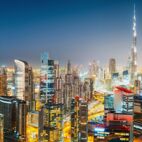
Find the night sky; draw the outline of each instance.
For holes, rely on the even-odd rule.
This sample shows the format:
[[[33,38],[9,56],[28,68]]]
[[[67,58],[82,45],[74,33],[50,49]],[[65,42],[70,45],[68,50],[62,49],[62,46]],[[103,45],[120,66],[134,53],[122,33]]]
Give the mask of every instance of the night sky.
[[[59,60],[61,64],[65,64],[69,58],[74,64],[82,64],[87,65],[92,59],[100,60],[101,64],[106,64],[111,57],[116,58],[117,62],[124,65],[126,64],[132,43],[132,26],[133,8],[135,3],[136,7],[137,25],[137,32],[138,36],[137,41],[138,57],[139,61],[138,64],[142,66],[142,0],[16,0],[18,1],[12,0],[1,0],[0,3],[0,65],[7,64],[5,65],[13,64],[13,59],[20,59],[25,60],[35,66],[40,64],[40,54],[45,51],[46,51],[50,54],[51,58]]]

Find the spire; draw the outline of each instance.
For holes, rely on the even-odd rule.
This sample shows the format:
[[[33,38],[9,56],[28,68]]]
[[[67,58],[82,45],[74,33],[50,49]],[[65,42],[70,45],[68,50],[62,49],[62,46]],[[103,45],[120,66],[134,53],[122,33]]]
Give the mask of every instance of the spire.
[[[133,30],[132,28],[133,32],[132,46],[131,53],[131,67],[132,81],[135,75],[136,77],[137,69],[137,47],[136,49],[137,42],[137,38],[136,23],[136,14],[135,5],[134,3],[134,8],[133,23]]]
[[[137,36],[136,25],[136,16],[135,3],[134,6],[134,10],[133,23],[133,48],[137,49],[136,48],[136,40]]]

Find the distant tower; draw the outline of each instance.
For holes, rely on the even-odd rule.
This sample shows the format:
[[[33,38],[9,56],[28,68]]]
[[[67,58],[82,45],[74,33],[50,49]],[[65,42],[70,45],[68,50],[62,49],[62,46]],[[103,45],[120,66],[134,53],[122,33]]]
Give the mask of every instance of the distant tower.
[[[113,58],[112,57],[109,61],[109,73],[111,74],[116,72],[116,60]]]
[[[134,9],[133,24],[133,38],[132,42],[131,55],[131,78],[132,82],[135,76],[136,76],[137,70],[137,48],[136,47],[137,39],[136,24],[136,17],[135,6],[134,4]]]
[[[67,74],[71,74],[71,65],[70,60],[68,60],[67,69]]]
[[[89,76],[94,76],[94,74],[97,78],[98,77],[99,71],[99,60],[97,63],[94,59],[93,62],[89,64]]]

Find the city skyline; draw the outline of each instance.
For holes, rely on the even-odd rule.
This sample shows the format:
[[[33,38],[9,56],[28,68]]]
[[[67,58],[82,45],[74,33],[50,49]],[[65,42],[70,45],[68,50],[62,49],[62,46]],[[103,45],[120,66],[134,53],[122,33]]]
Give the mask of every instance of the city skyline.
[[[74,1],[64,2],[66,1],[43,1],[41,4],[38,0],[29,2],[25,0],[26,1],[20,2],[16,1],[10,2],[1,2],[1,27],[0,60],[0,64],[11,64],[15,58],[26,60],[33,65],[39,65],[40,61],[39,59],[42,52],[46,51],[53,57],[58,60],[63,64],[69,59],[75,64],[81,64],[88,65],[89,61],[95,60],[99,60],[103,64],[107,64],[110,57],[116,58],[117,63],[125,65],[129,56],[132,44],[132,32],[133,8],[135,2],[136,8],[138,42],[137,46],[138,52],[138,65],[142,65],[140,62],[142,55],[141,44],[142,46],[142,33],[141,29],[142,21],[140,14],[142,10],[142,3],[140,0],[130,1],[131,0],[122,1],[118,0],[114,2],[113,0],[108,1],[98,0],[94,1],[90,0],[88,4],[85,0],[76,2]],[[9,50],[11,52],[6,52]]]
[[[114,142],[142,142],[142,64],[141,60],[142,56],[142,20],[141,16],[142,10],[142,0],[21,0],[23,1],[15,0],[0,1],[0,142]]]

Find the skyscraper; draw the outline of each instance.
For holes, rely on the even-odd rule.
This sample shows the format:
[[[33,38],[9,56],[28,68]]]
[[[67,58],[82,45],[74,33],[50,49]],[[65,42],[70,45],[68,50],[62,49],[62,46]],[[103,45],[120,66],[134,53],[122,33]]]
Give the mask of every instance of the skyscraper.
[[[48,60],[48,77],[47,75],[48,79],[47,81],[48,83],[47,94],[46,98],[47,97],[46,99],[48,101],[46,102],[51,101],[52,103],[55,102],[55,97],[54,99],[55,93],[55,75],[54,64],[54,60],[50,60],[52,59]]]
[[[71,141],[74,142],[87,142],[88,140],[88,125],[87,127],[88,121],[88,106],[87,102],[83,100],[83,99],[78,96],[74,96],[76,97],[72,98],[71,102],[70,106],[71,104],[71,112],[70,110],[71,116]]]
[[[135,6],[134,4],[134,9],[133,24],[133,37],[132,41],[131,56],[131,71],[130,69],[131,73],[131,81],[132,79],[132,82],[135,77],[137,73],[137,47],[136,49],[137,42],[137,38],[136,23],[136,17]]]
[[[18,99],[23,100],[25,100],[28,106],[29,106],[30,108],[31,104],[33,97],[33,84],[32,69],[27,62],[20,60],[16,60],[14,61],[15,63],[15,95]]]
[[[87,142],[88,140],[88,103],[86,101],[82,100],[80,101],[79,112],[79,142]]]
[[[55,75],[55,93],[56,103],[63,103],[63,98],[62,87],[63,89],[62,76],[61,78],[60,73],[59,66],[60,68],[59,63],[58,61],[55,61],[54,65]]]
[[[65,76],[64,92],[64,103],[65,107],[64,105],[65,110],[70,110],[71,98],[72,100],[73,94],[73,77],[71,68],[71,64],[70,61],[68,61],[67,66],[67,72]]]
[[[71,111],[70,109],[71,117],[71,140],[72,142],[76,142],[80,140],[78,139],[79,125],[79,97],[78,96],[76,97],[71,99],[71,104],[70,102],[71,108],[70,106]]]
[[[48,54],[49,53],[43,53],[41,56],[41,75],[40,90],[41,102],[45,103],[46,102],[50,101],[53,102],[54,100],[53,101],[55,94],[55,75],[54,60],[49,59]]]
[[[72,98],[73,97],[78,95],[79,96],[81,92],[80,91],[80,86],[81,82],[78,71],[77,70],[73,70],[72,77],[72,96],[73,94]]]
[[[111,74],[116,72],[116,60],[113,58],[112,57],[109,61],[109,73]]]
[[[47,78],[48,74],[48,60],[49,56],[48,58],[48,53],[42,53],[41,58],[41,62],[40,77],[40,98],[41,102],[45,102],[46,97],[47,93],[48,83],[48,76]]]

